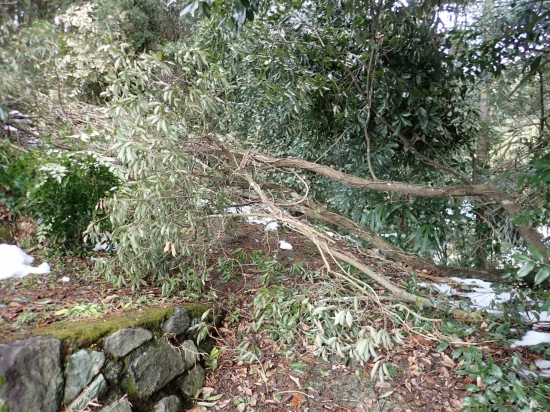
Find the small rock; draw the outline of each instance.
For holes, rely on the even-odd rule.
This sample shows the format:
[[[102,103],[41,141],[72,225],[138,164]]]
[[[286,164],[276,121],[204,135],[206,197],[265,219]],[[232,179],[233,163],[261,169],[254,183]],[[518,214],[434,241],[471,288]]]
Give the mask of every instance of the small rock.
[[[203,367],[198,363],[194,368],[190,370],[188,374],[184,379],[181,388],[182,393],[188,398],[194,397],[197,392],[203,387],[205,376],[205,371]]]
[[[67,412],[77,411],[81,411],[92,401],[102,396],[107,390],[107,383],[105,379],[102,374],[99,374],[90,384],[71,404],[67,406]]]
[[[167,333],[172,333],[176,335],[180,335],[188,330],[190,326],[190,317],[187,309],[183,308],[175,308],[173,314],[170,318],[165,321],[162,327],[162,332]]]
[[[132,412],[131,406],[130,405],[126,398],[123,398],[113,403],[99,410],[99,412]]]
[[[129,328],[125,329],[122,329],[114,333],[105,339],[104,350],[117,357],[123,357],[146,342],[152,339],[153,335],[150,331],[142,328]]]
[[[183,412],[183,405],[180,399],[174,395],[170,395],[172,396],[165,397],[154,406],[154,412]]]
[[[103,373],[104,376],[110,386],[114,386],[118,384],[120,380],[120,376],[123,368],[122,364],[116,361],[111,359],[105,365]]]
[[[76,397],[100,371],[105,361],[105,356],[102,352],[82,350],[79,351],[70,356],[66,369],[66,380],[63,401],[66,405],[73,401]]]
[[[198,350],[196,346],[193,341],[187,340],[181,345],[182,355],[184,358],[185,366],[185,370],[192,368],[196,363],[198,355]]]
[[[131,353],[127,359],[126,371],[124,379],[125,386],[133,391],[138,398],[143,399],[147,399],[155,392],[163,387],[170,381],[177,376],[186,371],[186,357],[181,351],[171,346],[166,339],[162,338],[145,344]]]

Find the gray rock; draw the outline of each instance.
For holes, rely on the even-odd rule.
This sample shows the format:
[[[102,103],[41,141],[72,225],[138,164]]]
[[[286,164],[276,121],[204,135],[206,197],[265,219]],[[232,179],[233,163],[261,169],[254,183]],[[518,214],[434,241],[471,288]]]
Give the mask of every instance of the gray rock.
[[[182,393],[188,398],[194,397],[198,390],[200,390],[203,386],[205,378],[205,371],[203,367],[198,363],[194,368],[190,370],[188,374],[184,379],[181,388]]]
[[[189,329],[191,323],[189,314],[186,308],[175,308],[173,314],[170,318],[166,320],[162,326],[162,332],[167,333],[172,333],[176,335],[179,335],[185,332]]]
[[[124,379],[124,382],[127,389],[141,399],[146,399],[155,392],[160,389],[175,377],[183,373],[186,369],[185,355],[169,344],[166,339],[162,338],[145,344],[130,354],[127,359],[126,371]]]
[[[184,410],[183,405],[180,399],[176,395],[171,395],[160,400],[154,407],[154,412],[183,412]]]
[[[91,381],[99,372],[105,361],[105,355],[101,352],[81,350],[70,356],[66,369],[66,379],[63,403],[68,404],[73,401],[76,397]]]
[[[132,412],[132,410],[129,402],[124,398],[122,398],[115,402],[114,402],[107,406],[100,409],[99,412]]]
[[[40,336],[0,346],[0,411],[8,410],[12,412],[24,411],[57,412],[61,401],[63,390],[63,379],[61,365],[61,341],[49,336]]]
[[[120,376],[122,372],[123,367],[121,363],[111,359],[105,365],[103,373],[104,376],[110,386],[114,386],[118,384],[120,380]]]
[[[123,357],[146,342],[152,339],[153,335],[150,331],[142,328],[129,328],[125,329],[122,329],[116,332],[105,339],[104,350],[117,357]]]
[[[197,358],[198,354],[198,350],[196,346],[193,341],[187,340],[182,344],[180,349],[185,361],[185,370],[192,368],[196,363]]]
[[[102,374],[99,374],[90,384],[72,403],[67,406],[67,411],[80,411],[86,408],[89,402],[99,398],[106,393],[107,389],[107,383],[105,379]]]

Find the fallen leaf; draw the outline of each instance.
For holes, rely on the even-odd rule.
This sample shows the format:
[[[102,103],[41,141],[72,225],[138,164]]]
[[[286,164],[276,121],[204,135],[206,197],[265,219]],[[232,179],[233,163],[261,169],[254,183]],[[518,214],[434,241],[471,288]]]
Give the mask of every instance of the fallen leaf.
[[[294,381],[300,390],[302,389],[302,385],[300,383],[299,379],[295,377],[291,376],[293,375],[288,375],[290,379]]]
[[[108,303],[114,299],[120,296],[116,295],[118,294],[115,294],[108,296],[103,299],[102,300],[101,302],[105,304],[106,303]]]
[[[454,367],[456,365],[454,361],[448,356],[446,354],[442,353],[442,358],[444,363]]]
[[[481,378],[481,376],[477,376],[476,382],[476,386],[482,389],[485,389],[487,385],[484,384]]]
[[[202,393],[205,397],[209,396],[213,393],[215,389],[211,387],[203,387],[202,389]]]
[[[297,394],[293,396],[291,401],[291,405],[295,407],[298,407],[305,402],[306,402],[306,399],[304,395],[300,394]]]
[[[420,335],[414,335],[414,337],[417,341],[420,344],[424,346],[428,346],[432,345],[433,342],[431,340],[427,339]]]

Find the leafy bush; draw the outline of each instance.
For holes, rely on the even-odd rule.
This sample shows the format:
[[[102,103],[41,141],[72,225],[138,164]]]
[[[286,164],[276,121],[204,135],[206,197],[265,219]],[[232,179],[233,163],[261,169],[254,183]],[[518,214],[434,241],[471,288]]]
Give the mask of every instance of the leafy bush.
[[[112,171],[106,159],[96,154],[89,152],[76,152],[74,153],[60,153],[54,154],[55,158],[39,167],[36,183],[29,192],[29,209],[39,217],[39,235],[44,237],[49,236],[55,243],[62,243],[67,246],[80,244],[83,232],[92,220],[102,212],[95,207],[101,199],[109,195],[109,191],[119,185],[119,180]]]
[[[524,411],[549,410],[550,404],[547,397],[550,392],[550,386],[543,382],[541,378],[526,380],[519,379],[521,375],[525,375],[524,367],[518,355],[514,354],[511,359],[499,366],[489,357],[484,361],[481,351],[473,346],[468,348],[459,348],[453,352],[453,358],[464,360],[463,368],[456,373],[460,375],[468,375],[472,381],[477,383],[468,385],[466,389],[473,392],[472,396],[465,399],[462,411]]]
[[[33,171],[37,161],[36,156],[32,153],[24,153],[15,150],[6,145],[0,145],[0,203],[5,203],[13,212],[20,213],[23,211],[26,201],[26,193],[33,184]]]

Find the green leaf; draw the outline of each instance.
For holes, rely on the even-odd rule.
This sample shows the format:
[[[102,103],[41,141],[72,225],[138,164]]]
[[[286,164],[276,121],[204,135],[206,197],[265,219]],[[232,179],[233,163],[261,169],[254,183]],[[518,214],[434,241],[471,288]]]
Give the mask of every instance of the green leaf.
[[[528,256],[521,254],[514,254],[512,257],[516,260],[522,262],[531,262],[530,256],[529,258]]]
[[[523,403],[528,403],[528,401],[524,392],[522,383],[516,379],[513,383],[513,386],[514,392],[520,401],[525,402]]]
[[[196,1],[192,1],[185,7],[181,10],[180,15],[181,16],[183,16],[187,14],[192,13],[197,10],[199,6],[198,3],[200,2]]]
[[[535,247],[531,245],[528,245],[528,249],[534,259],[540,262],[544,261],[543,260],[543,256],[541,251]]]
[[[491,367],[491,372],[490,370],[491,375],[496,376],[494,377],[502,378],[503,375],[501,369],[495,364],[494,363]]]
[[[211,16],[211,10],[210,5],[206,2],[202,2],[202,8],[204,15],[208,18],[212,17]]]
[[[517,272],[517,276],[521,278],[527,275],[535,266],[536,265],[532,262],[528,262]]]
[[[545,280],[550,276],[550,267],[546,266],[545,266],[541,268],[536,275],[535,278],[534,282],[535,286],[541,283]]]

